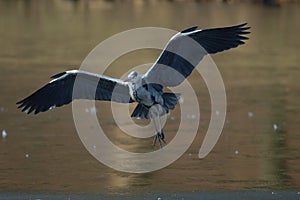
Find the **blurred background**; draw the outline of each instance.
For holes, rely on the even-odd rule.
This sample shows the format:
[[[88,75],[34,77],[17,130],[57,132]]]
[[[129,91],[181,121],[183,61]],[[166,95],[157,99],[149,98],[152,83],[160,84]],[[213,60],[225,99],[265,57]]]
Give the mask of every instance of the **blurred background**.
[[[300,106],[299,67],[300,2],[279,0],[251,1],[234,0],[202,1],[162,1],[156,0],[152,1],[66,0],[0,0],[0,93],[0,129],[2,136],[0,143],[0,193],[22,192],[29,193],[78,193],[133,194],[141,192],[182,192],[231,190],[279,190],[296,191],[300,189],[300,129],[299,116]],[[199,99],[201,118],[198,134],[194,142],[185,154],[171,165],[161,170],[145,174],[131,174],[118,172],[105,166],[92,157],[83,146],[75,129],[70,105],[34,116],[23,113],[17,109],[15,103],[49,81],[49,77],[59,72],[72,69],[78,69],[82,61],[92,49],[102,41],[119,32],[138,27],[164,27],[180,31],[197,24],[200,28],[219,27],[239,24],[247,21],[251,29],[250,40],[238,48],[212,56],[222,75],[227,93],[228,110],[224,129],[218,142],[211,153],[203,160],[198,160],[198,151],[209,124],[210,114],[210,98],[204,82],[198,73],[193,73],[189,79]],[[109,104],[100,101],[97,106],[102,125],[111,139],[122,148],[133,151],[151,151],[152,138],[142,140],[130,137],[122,132],[116,125],[112,117]],[[119,77],[134,66],[155,61],[160,52],[156,50],[141,50],[124,55],[114,62],[106,72],[109,76]],[[165,132],[170,141],[174,135],[180,122],[180,108],[176,108],[168,117]]]

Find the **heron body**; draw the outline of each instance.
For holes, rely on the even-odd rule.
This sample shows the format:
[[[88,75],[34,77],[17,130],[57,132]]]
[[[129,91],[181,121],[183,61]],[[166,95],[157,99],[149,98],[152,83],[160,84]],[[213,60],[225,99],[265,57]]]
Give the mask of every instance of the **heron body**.
[[[152,106],[154,103],[151,92],[147,89],[146,85],[143,85],[141,75],[138,75],[138,73],[134,71],[127,77],[128,83],[130,95],[134,100],[135,101],[142,104],[146,106]],[[134,75],[131,75],[132,74]]]
[[[178,86],[189,76],[205,55],[224,51],[238,46],[244,44],[244,40],[248,39],[245,35],[250,33],[245,23],[235,26],[197,30],[197,27],[193,27],[180,32],[172,37],[156,61],[145,74],[139,74],[136,72],[131,72],[125,80],[117,79],[106,76],[79,70],[73,70],[60,73],[52,76],[52,80],[29,96],[18,102],[18,107],[29,114],[33,112],[37,114],[53,108],[62,106],[78,99],[84,99],[106,101],[114,101],[120,103],[138,103],[131,116],[135,118],[143,118],[152,120],[155,128],[156,134],[154,138],[155,145],[157,138],[161,147],[164,140],[164,135],[160,121],[160,116],[165,114],[174,109],[179,99],[180,94],[164,92],[164,88]]]

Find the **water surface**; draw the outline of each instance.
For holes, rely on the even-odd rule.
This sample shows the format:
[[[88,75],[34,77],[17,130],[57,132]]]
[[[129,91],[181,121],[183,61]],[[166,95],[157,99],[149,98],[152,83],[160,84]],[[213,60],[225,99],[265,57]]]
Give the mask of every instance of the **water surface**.
[[[243,3],[229,4],[157,1],[136,2],[92,1],[0,1],[0,92],[0,130],[6,130],[8,136],[0,141],[0,193],[76,193],[133,194],[141,192],[160,192],[164,193],[181,192],[229,190],[300,190],[299,126],[300,90],[298,80],[300,76],[299,67],[300,60],[299,53],[300,12],[299,4],[285,4],[280,7],[266,7],[259,4]],[[249,43],[236,49],[213,56],[224,80],[227,94],[228,110],[224,129],[218,143],[210,154],[203,160],[198,160],[198,151],[210,119],[210,99],[204,82],[199,74],[193,73],[188,80],[192,84],[200,102],[201,118],[198,134],[192,145],[182,157],[166,168],[146,174],[131,174],[118,172],[105,166],[92,157],[83,146],[75,129],[70,105],[35,116],[22,113],[16,109],[15,102],[19,100],[48,81],[50,76],[61,71],[78,68],[85,57],[98,43],[115,34],[135,27],[155,26],[181,30],[194,25],[202,27],[212,27],[239,24],[247,21],[252,28]],[[134,151],[150,151],[152,139],[138,140],[125,135],[116,126],[107,103],[96,103],[101,111],[101,124],[113,140],[123,148]],[[106,73],[115,77],[119,77],[133,66],[154,61],[159,51],[144,50],[126,55],[115,61]],[[165,129],[167,137],[171,139],[176,132],[179,121],[180,111],[178,107],[169,117]],[[278,127],[275,131],[274,124]]]

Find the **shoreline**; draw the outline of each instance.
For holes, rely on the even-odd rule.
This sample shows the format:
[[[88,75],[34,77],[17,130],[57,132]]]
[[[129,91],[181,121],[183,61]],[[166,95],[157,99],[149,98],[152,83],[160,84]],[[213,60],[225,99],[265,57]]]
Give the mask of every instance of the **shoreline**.
[[[200,198],[203,199],[243,199],[247,198],[254,199],[296,199],[300,198],[300,192],[296,191],[214,191],[208,192],[200,192],[178,193],[156,193],[136,194],[118,195],[96,194],[52,194],[42,193],[38,194],[22,193],[0,193],[0,200],[22,200],[26,199],[35,200],[45,200],[49,199],[62,200],[85,200],[108,199],[162,199],[184,199],[195,200]]]

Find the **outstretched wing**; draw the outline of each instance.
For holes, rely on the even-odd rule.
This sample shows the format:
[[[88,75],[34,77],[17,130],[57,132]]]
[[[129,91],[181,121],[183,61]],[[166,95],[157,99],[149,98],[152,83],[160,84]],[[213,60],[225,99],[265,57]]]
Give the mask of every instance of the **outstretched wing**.
[[[219,52],[236,47],[245,43],[243,40],[249,39],[243,35],[251,33],[247,31],[250,27],[247,27],[245,23],[236,26],[198,30],[197,27],[192,27],[181,32],[172,37],[157,60],[144,76],[143,79],[149,83],[154,83],[163,86],[176,86],[183,82],[185,78],[189,76],[193,70],[199,63],[205,55]]]
[[[22,111],[27,111],[28,114],[34,111],[35,114],[46,111],[52,108],[61,106],[69,103],[73,100],[78,99],[85,99],[96,100],[113,101],[123,103],[129,103],[134,101],[130,97],[128,84],[119,79],[115,79],[105,76],[78,70],[73,70],[60,73],[51,77],[51,78],[55,78],[32,94],[21,101],[16,103],[19,104],[18,108],[22,108]]]

